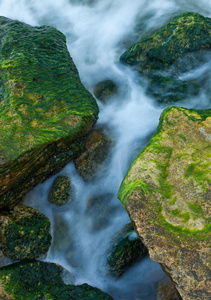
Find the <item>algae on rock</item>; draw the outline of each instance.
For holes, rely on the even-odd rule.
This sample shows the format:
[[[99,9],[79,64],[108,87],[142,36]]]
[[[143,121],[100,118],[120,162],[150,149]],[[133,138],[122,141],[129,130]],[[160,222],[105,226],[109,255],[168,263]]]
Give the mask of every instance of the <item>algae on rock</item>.
[[[126,63],[135,67],[137,71],[148,74],[157,71],[169,70],[171,74],[177,75],[182,72],[185,72],[197,66],[199,62],[203,62],[205,58],[204,55],[205,51],[211,50],[211,19],[203,16],[197,13],[187,12],[174,18],[173,20],[157,31],[151,36],[143,40],[132,45],[120,58],[121,62]],[[175,67],[171,66],[176,63]]]
[[[63,282],[62,278],[64,269],[60,266],[52,263],[33,261],[28,261],[9,265],[11,266],[4,267],[0,269],[0,285],[4,287],[6,294],[13,296],[17,300],[35,300],[42,299],[55,300],[59,299],[66,300],[90,300],[94,299],[98,300],[103,299],[108,300],[112,300],[112,297],[104,293],[100,290],[96,288],[92,287],[87,284],[77,286],[71,285],[67,285]]]
[[[41,254],[45,254],[50,246],[51,242],[51,236],[49,232],[50,228],[50,223],[49,219],[37,210],[27,206],[23,205],[17,205],[10,213],[6,213],[2,216],[0,216],[0,240],[1,244],[0,249],[9,257],[15,260],[26,259],[33,259],[38,258]]]
[[[124,205],[139,235],[148,249],[152,259],[160,263],[176,284],[183,299],[208,299],[208,289],[210,282],[210,255],[211,227],[210,223],[211,215],[211,110],[198,111],[175,107],[170,107],[163,111],[157,131],[149,143],[139,155],[130,168],[121,185],[118,196]]]
[[[66,163],[82,150],[84,146],[84,141],[82,137],[86,135],[96,121],[98,113],[98,108],[94,98],[84,87],[80,80],[78,72],[67,49],[65,36],[54,28],[49,26],[33,27],[23,23],[0,16],[0,35],[1,39],[0,50],[0,79],[1,85],[0,94],[0,180],[1,184],[0,207],[13,207],[24,194],[34,186],[62,168]]]

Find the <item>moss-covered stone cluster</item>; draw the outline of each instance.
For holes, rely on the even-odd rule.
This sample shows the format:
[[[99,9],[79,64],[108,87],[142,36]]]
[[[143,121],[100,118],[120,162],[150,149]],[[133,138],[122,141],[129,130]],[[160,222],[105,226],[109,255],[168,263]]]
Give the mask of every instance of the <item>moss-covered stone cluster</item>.
[[[50,226],[50,222],[48,218],[42,214],[38,210],[22,205],[18,205],[9,213],[5,214],[0,217],[0,236],[1,248],[4,253],[9,257],[15,260],[28,259],[33,259],[38,258],[41,254],[45,254],[50,246],[51,240],[51,236],[49,232]]]
[[[0,16],[0,36],[1,40],[0,49],[0,100],[0,178],[1,184],[0,207],[11,205],[18,193],[13,186],[18,182],[16,188],[25,191],[44,179],[62,166],[82,149],[83,145],[81,137],[85,135],[96,121],[98,113],[98,108],[94,98],[82,85],[77,70],[67,49],[65,36],[54,28],[47,26],[35,27]],[[24,194],[21,190],[19,197]]]
[[[0,281],[8,295],[12,296],[14,300],[36,300],[40,299],[53,300],[61,299],[66,300],[85,300],[90,299],[103,300],[111,299],[113,298],[98,289],[85,284],[79,286],[69,285],[64,284],[62,277],[63,269],[58,265],[44,262],[28,261],[29,262],[17,263],[0,269]]]

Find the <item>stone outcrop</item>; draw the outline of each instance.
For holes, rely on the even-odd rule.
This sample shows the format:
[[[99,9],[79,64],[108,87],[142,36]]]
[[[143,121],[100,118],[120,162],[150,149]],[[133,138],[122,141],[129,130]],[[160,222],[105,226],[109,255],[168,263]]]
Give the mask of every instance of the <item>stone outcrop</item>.
[[[50,246],[51,242],[51,236],[49,232],[50,227],[50,223],[49,219],[37,210],[23,205],[18,205],[8,213],[5,212],[0,218],[0,249],[10,258],[15,260],[28,259],[33,259],[38,258],[41,254],[45,254]]]
[[[91,300],[95,299],[98,300],[103,299],[108,300],[112,300],[113,298],[98,289],[85,284],[77,286],[70,284],[65,284],[63,281],[64,269],[60,266],[52,263],[32,261],[28,261],[10,265],[0,269],[0,296],[5,297],[0,299],[6,299],[4,300],[17,299],[23,300],[28,299],[52,299],[57,300],[61,299],[66,300],[72,299],[73,300]]]
[[[41,182],[45,180],[51,175],[57,172],[84,148],[84,138],[96,121],[98,113],[98,108],[94,98],[82,85],[77,70],[67,49],[65,36],[60,32],[51,26],[32,27],[23,23],[0,16],[0,35],[1,39],[0,52],[0,132],[0,208],[9,209],[15,206],[25,193]]]
[[[160,263],[167,274],[171,277],[183,299],[209,299],[210,295],[211,265],[210,255],[211,229],[210,225],[211,209],[211,110],[198,111],[175,107],[169,107],[161,114],[160,121],[157,131],[149,143],[139,155],[130,168],[121,185],[118,196],[124,205],[138,234],[148,249],[151,259]]]

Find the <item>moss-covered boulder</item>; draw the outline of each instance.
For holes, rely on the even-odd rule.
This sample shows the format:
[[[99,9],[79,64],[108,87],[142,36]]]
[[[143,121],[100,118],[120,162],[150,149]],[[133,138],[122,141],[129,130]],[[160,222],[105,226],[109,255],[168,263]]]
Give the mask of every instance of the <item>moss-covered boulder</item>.
[[[114,81],[107,79],[109,80],[104,80],[99,82],[94,88],[94,90],[93,92],[95,97],[101,101],[104,102],[106,102],[107,99],[113,96],[118,92],[117,86]]]
[[[76,158],[74,160],[74,164],[78,172],[84,180],[89,181],[91,181],[95,179],[99,171],[106,170],[105,161],[108,155],[109,148],[111,144],[111,140],[101,131],[103,130],[93,130],[89,135],[87,139],[85,148],[83,152]]]
[[[211,215],[211,110],[198,111],[175,107],[169,107],[162,113],[157,131],[149,143],[139,155],[130,168],[121,185],[118,196],[124,205],[139,235],[148,249],[152,260],[161,263],[165,271],[171,277],[183,299],[209,299],[210,295],[209,291],[211,276],[210,270],[211,266],[210,253],[211,229],[210,221]]]
[[[68,203],[70,199],[73,194],[73,192],[71,189],[71,181],[69,177],[68,176],[60,175],[54,180],[54,181],[49,193],[48,198],[48,199],[50,202],[59,206],[62,206]]]
[[[177,75],[182,72],[185,72],[197,66],[199,62],[204,61],[206,51],[211,50],[211,19],[203,16],[197,13],[186,12],[173,19],[173,20],[157,31],[151,36],[132,45],[120,58],[121,62],[134,66],[137,71],[147,74],[152,74],[155,72],[167,70],[172,74]]]
[[[117,278],[121,276],[126,270],[129,267],[136,262],[140,260],[147,255],[147,249],[141,241],[134,229],[133,225],[130,223],[125,225],[123,229],[116,234],[112,241],[112,246],[111,244],[110,252],[107,259],[108,268],[111,275]]]
[[[67,50],[65,36],[55,28],[47,26],[35,27],[0,16],[0,36],[1,40],[0,51],[0,170],[0,207],[13,207],[25,193],[34,186],[62,168],[71,159],[83,149],[84,145],[83,137],[88,133],[96,121],[98,113],[98,108],[94,98],[82,85],[76,68]]]
[[[62,278],[63,274],[63,268],[60,266],[55,264],[43,262],[28,261],[24,263],[17,263],[0,269],[0,282],[2,287],[4,287],[5,293],[6,295],[14,297],[10,299],[21,300],[39,300],[37,299],[55,300],[59,299],[66,300],[94,300],[92,299],[101,300],[110,300],[113,298],[98,289],[85,284],[78,286],[71,285],[67,285],[63,282]]]
[[[198,95],[201,89],[202,88],[198,85],[191,82],[184,81],[179,79],[179,78],[171,76],[160,76],[157,75],[153,76],[149,76],[146,80],[147,87],[146,92],[148,95],[156,99],[157,104],[172,104],[176,102],[184,100]]]
[[[48,218],[42,214],[38,210],[22,205],[17,205],[13,210],[8,213],[5,212],[0,218],[0,247],[3,252],[9,257],[16,260],[25,259],[31,259],[38,258],[42,254],[46,253],[50,246],[51,240],[51,236],[49,232],[50,226],[50,222]]]

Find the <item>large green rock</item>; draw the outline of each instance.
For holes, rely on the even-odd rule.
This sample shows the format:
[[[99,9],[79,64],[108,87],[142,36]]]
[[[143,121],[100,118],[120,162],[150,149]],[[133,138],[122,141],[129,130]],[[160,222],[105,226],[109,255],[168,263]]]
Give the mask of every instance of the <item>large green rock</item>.
[[[4,289],[4,295],[8,297],[4,299],[27,300],[36,300],[40,299],[53,300],[71,300],[94,300],[92,299],[101,300],[110,300],[113,298],[98,289],[85,284],[79,286],[69,285],[64,284],[62,279],[63,275],[63,270],[61,266],[55,264],[43,262],[28,261],[24,263],[17,263],[0,269],[0,287],[2,286]]]
[[[0,207],[11,207],[30,189],[38,183],[44,180],[50,175],[58,171],[72,158],[81,151],[84,145],[83,138],[91,128],[96,121],[98,113],[98,108],[94,98],[82,85],[76,68],[67,50],[65,36],[54,28],[48,26],[32,27],[26,24],[0,16],[0,140]]]
[[[203,16],[197,13],[186,12],[173,19],[173,20],[149,37],[132,45],[120,58],[121,62],[134,66],[139,72],[147,74],[165,70],[169,70],[170,73],[178,75],[179,73],[187,71],[198,65],[198,62],[204,61],[204,51],[211,50],[211,19]]]
[[[51,242],[51,236],[49,232],[50,228],[50,223],[49,219],[37,210],[23,205],[18,205],[9,213],[4,212],[4,215],[0,216],[0,249],[9,257],[15,260],[27,259],[31,259],[38,258],[41,254],[45,254],[50,246]]]
[[[149,143],[139,155],[130,168],[121,185],[118,196],[124,205],[139,235],[148,249],[152,260],[159,262],[171,277],[183,299],[209,299],[210,295],[209,291],[211,276],[210,270],[211,266],[210,254],[211,236],[211,131],[211,110],[198,111],[175,107],[169,107],[162,113],[157,131]]]

